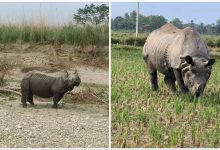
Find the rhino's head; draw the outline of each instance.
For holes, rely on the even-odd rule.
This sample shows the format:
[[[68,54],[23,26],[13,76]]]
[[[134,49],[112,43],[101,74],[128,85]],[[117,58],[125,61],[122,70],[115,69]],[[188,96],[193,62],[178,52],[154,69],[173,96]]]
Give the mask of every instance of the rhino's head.
[[[74,71],[74,73],[70,73],[66,71],[64,78],[64,83],[65,81],[66,85],[68,91],[72,91],[74,87],[75,86],[79,86],[79,85],[81,82],[81,80],[77,72],[78,71]]]
[[[182,74],[184,82],[184,84],[188,89],[191,95],[198,97],[201,95],[211,74],[212,65],[215,63],[215,59],[209,59],[209,60],[202,58],[194,58],[193,60],[191,56],[187,56],[182,58],[181,57],[183,64],[182,62],[181,68],[182,66]]]

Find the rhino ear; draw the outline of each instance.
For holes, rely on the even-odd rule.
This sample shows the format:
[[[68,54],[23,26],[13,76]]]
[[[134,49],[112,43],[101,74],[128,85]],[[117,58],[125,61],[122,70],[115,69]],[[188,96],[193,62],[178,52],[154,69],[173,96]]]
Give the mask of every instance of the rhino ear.
[[[191,56],[187,55],[186,57],[185,55],[185,60],[187,63],[192,65],[193,66],[194,65],[193,60]]]
[[[63,76],[64,81],[67,81],[69,76],[68,70],[67,72],[65,69],[65,74]]]
[[[207,64],[207,66],[211,66],[215,63],[215,59],[210,59]]]

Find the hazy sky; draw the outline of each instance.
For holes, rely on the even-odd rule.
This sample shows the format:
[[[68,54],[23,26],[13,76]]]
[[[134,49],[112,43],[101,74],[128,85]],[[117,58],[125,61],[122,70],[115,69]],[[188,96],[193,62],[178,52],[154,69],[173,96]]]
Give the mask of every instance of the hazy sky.
[[[152,14],[153,15],[161,15],[165,17],[169,21],[176,17],[180,18],[184,23],[188,23],[191,21],[189,20],[194,20],[195,23],[199,23],[202,22],[206,24],[209,24],[216,23],[217,20],[220,19],[220,2],[169,2],[140,2],[140,13],[147,16]],[[123,16],[127,12],[131,12],[137,8],[137,3],[135,2],[123,2],[117,3],[119,2],[116,2],[112,3],[112,18],[114,18],[118,16]]]
[[[49,24],[60,24],[67,23],[72,20],[73,14],[76,13],[78,8],[85,8],[83,7],[87,4],[91,4],[92,3],[78,2],[32,2],[34,3],[28,2],[14,2],[10,3],[4,2],[0,2],[0,23],[10,23],[12,24],[17,23],[21,23],[25,18],[26,22],[35,22],[39,21],[41,15]],[[93,4],[99,4],[104,4],[102,3],[98,2]],[[105,4],[108,5],[107,1]]]

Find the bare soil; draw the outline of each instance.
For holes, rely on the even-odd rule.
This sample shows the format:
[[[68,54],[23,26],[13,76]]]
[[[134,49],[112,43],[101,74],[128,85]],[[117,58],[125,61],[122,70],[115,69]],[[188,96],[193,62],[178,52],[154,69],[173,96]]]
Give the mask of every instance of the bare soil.
[[[94,58],[88,58],[84,55],[77,52],[72,53],[70,60],[69,51],[73,49],[70,45],[65,45],[59,46],[59,49],[50,45],[11,44],[13,45],[0,45],[0,59],[6,59],[9,70],[6,72],[3,88],[20,91],[20,81],[25,72],[32,70],[37,70],[45,72],[55,72],[64,70],[71,71],[77,70],[81,79],[82,83],[81,85],[65,95],[59,104],[59,109],[52,109],[52,99],[43,99],[38,97],[34,97],[35,107],[28,106],[27,108],[22,108],[20,101],[20,96],[16,94],[8,92],[0,92],[0,147],[9,147],[14,148],[19,147],[23,148],[30,147],[109,147],[109,116],[108,93],[109,75],[108,70],[108,66],[105,61],[102,65],[93,64],[96,62],[101,61]]]

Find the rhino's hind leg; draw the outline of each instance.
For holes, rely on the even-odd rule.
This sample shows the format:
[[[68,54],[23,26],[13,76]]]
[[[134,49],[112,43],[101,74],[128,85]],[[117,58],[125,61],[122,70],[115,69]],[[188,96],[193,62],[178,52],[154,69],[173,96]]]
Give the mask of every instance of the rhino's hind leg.
[[[170,76],[165,76],[164,79],[165,82],[168,87],[169,88],[173,91],[176,91],[175,82],[176,80],[174,75]]]
[[[33,106],[34,105],[33,98],[33,94],[31,93],[29,93],[27,97],[27,101]]]
[[[149,59],[147,59],[147,56],[144,56],[143,58],[148,67],[149,75],[150,73],[150,79],[153,92],[154,90],[155,92],[158,88],[158,84],[157,71],[154,67],[152,63],[151,63]]]
[[[27,98],[26,94],[22,93],[21,100],[22,105],[23,107],[27,107],[26,98]]]

